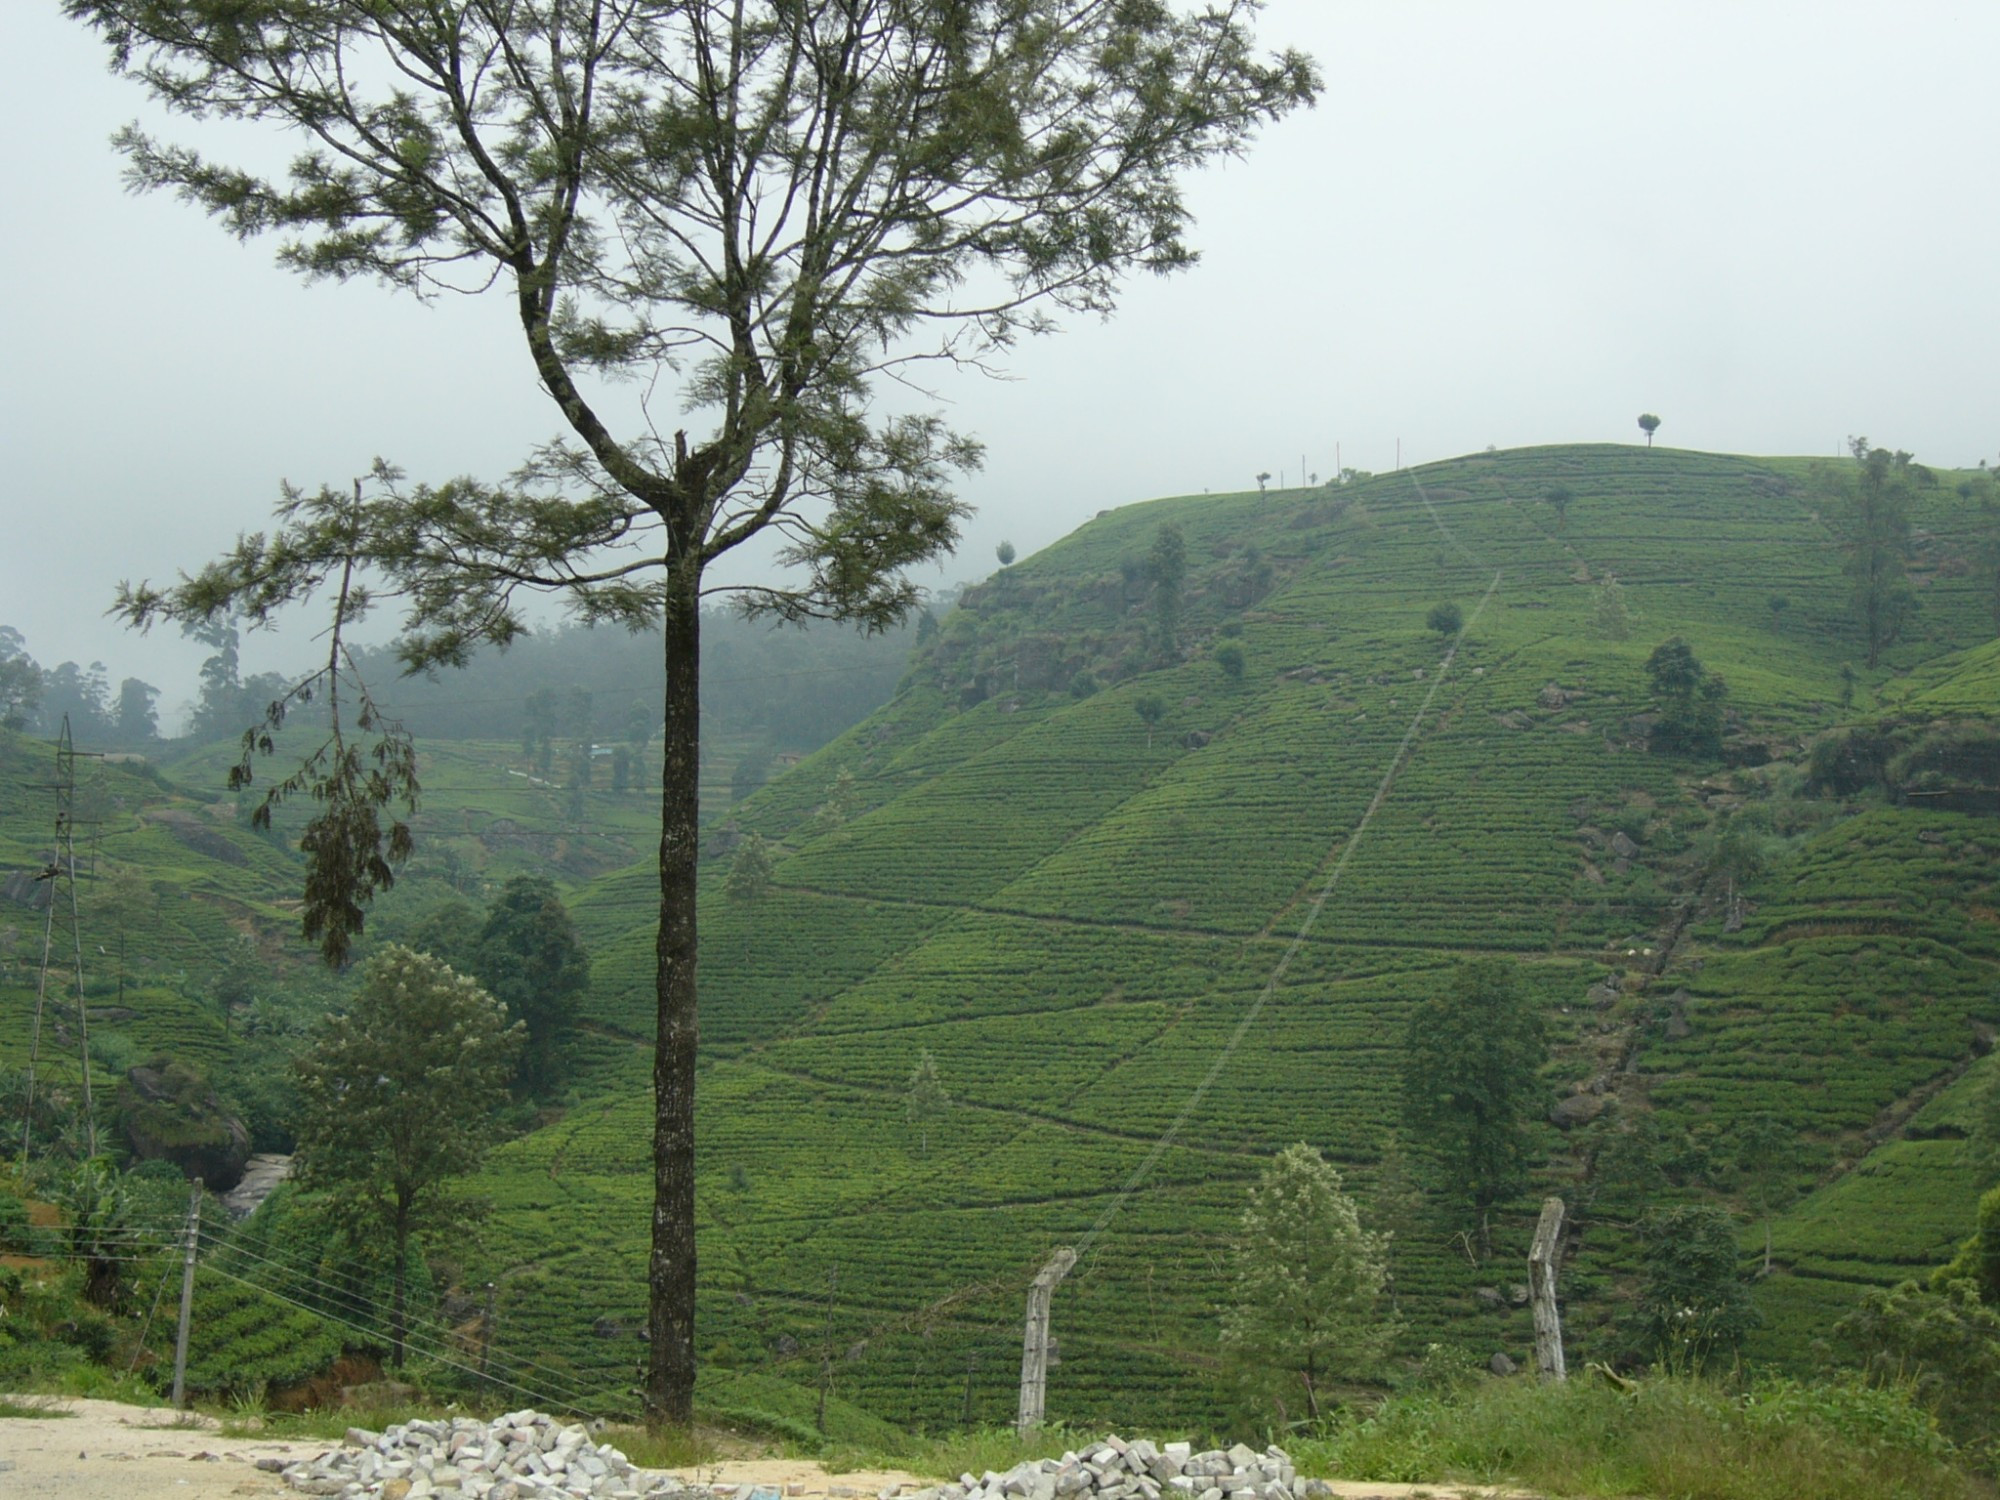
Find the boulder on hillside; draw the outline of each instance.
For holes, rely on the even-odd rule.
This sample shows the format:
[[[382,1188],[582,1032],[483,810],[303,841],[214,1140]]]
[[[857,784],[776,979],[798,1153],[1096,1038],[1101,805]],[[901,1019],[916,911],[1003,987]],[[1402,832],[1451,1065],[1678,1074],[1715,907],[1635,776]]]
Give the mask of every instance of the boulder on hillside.
[[[1568,1130],[1590,1122],[1603,1113],[1607,1102],[1601,1097],[1587,1093],[1569,1095],[1552,1107],[1549,1113],[1549,1119],[1558,1129]]]
[[[163,1056],[129,1069],[117,1095],[118,1122],[135,1160],[169,1160],[191,1179],[199,1177],[212,1192],[226,1192],[240,1181],[250,1157],[251,1137],[245,1124],[227,1111],[198,1068]]]
[[[43,866],[33,869],[12,870],[0,877],[0,898],[39,911],[47,909],[53,884],[42,878],[41,870],[47,867],[46,861]]]

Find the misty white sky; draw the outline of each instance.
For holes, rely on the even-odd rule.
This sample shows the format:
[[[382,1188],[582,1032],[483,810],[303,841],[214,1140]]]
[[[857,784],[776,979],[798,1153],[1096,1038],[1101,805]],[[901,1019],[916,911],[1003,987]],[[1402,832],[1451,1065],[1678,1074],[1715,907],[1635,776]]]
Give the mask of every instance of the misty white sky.
[[[1830,454],[1855,432],[1951,466],[2000,454],[1991,370],[2000,323],[2000,141],[1992,106],[2000,8],[1989,3],[1445,3],[1270,0],[1261,35],[1314,53],[1328,81],[1323,104],[1268,131],[1247,156],[1192,184],[1203,263],[1188,275],[1132,284],[1114,321],[1085,321],[1018,351],[1009,382],[958,380],[947,390],[954,422],[984,437],[989,463],[964,491],[979,511],[945,580],[985,575],[1002,538],[1028,555],[1105,507],[1169,493],[1248,488],[1257,472],[1366,468],[1427,461],[1493,445],[1637,439],[1640,410],[1662,415],[1661,443],[1715,450]],[[126,196],[106,137],[150,109],[138,88],[108,75],[100,43],[46,0],[9,0],[0,10],[6,235],[0,235],[0,486],[0,613],[44,664],[95,658],[164,686],[168,715],[191,691],[197,652],[169,634],[142,641],[100,617],[116,581],[196,565],[266,518],[280,481],[342,483],[381,453],[421,478],[503,474],[557,426],[499,297],[424,306],[367,284],[306,286],[172,198]],[[292,666],[308,649],[303,629],[253,651],[248,667]]]

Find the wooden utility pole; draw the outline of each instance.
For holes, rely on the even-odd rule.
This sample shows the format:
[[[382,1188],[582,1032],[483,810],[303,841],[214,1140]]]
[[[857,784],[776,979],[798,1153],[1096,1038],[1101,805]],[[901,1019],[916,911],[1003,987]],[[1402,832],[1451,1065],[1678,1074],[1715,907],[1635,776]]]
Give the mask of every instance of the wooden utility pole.
[[[496,1302],[497,1284],[489,1280],[484,1287],[485,1294],[484,1307],[481,1323],[481,1338],[478,1371],[482,1378],[486,1377],[496,1328]]]
[[[198,1177],[193,1183],[185,1243],[183,1276],[176,1341],[171,1403],[175,1409],[185,1409],[185,1376],[190,1330],[193,1284],[198,1244],[199,1222],[203,1183]]]
[[[1556,1271],[1565,1206],[1560,1198],[1550,1197],[1544,1202],[1529,1253],[1530,1287],[1538,1372],[1544,1380],[1562,1381],[1567,1378],[1556,1294]]]
[[[1040,1426],[1044,1417],[1049,1343],[1050,1309],[1053,1291],[1075,1264],[1077,1257],[1073,1249],[1065,1247],[1057,1250],[1036,1276],[1028,1293],[1017,1430],[1024,1435]]]
[[[827,1436],[827,1408],[832,1380],[834,1316],[838,1289],[838,1264],[831,1268],[829,1276],[829,1290],[823,1334],[819,1382],[816,1426],[822,1437]]]

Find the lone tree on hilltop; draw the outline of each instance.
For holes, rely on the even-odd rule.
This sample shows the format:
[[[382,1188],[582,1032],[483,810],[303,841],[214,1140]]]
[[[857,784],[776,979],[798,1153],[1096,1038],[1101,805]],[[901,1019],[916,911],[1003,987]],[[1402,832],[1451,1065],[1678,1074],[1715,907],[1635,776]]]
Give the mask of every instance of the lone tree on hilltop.
[[[1534,1146],[1529,1127],[1543,1112],[1547,1093],[1538,1074],[1548,1055],[1544,1017],[1520,982],[1513,966],[1496,959],[1461,964],[1447,987],[1416,1005],[1404,1037],[1403,1112],[1413,1140],[1429,1148],[1443,1187],[1462,1196],[1473,1213],[1482,1258],[1492,1254],[1490,1216],[1493,1205],[1525,1184]]]
[[[665,672],[647,1406],[650,1418],[685,1427],[693,1416],[697,806],[700,606],[713,564],[770,530],[791,572],[746,593],[750,606],[788,620],[835,616],[877,630],[902,619],[919,597],[907,570],[948,552],[965,511],[951,487],[981,450],[934,415],[876,411],[870,383],[927,359],[982,366],[1062,311],[1108,313],[1126,274],[1189,266],[1183,174],[1241,150],[1257,128],[1316,98],[1321,83],[1308,57],[1254,51],[1255,0],[1218,0],[1200,11],[1090,0],[800,4],[787,0],[544,0],[508,7],[395,0],[300,0],[247,6],[210,0],[63,0],[66,13],[101,32],[114,63],[172,111],[297,131],[306,143],[282,175],[264,176],[128,128],[118,139],[136,186],[175,190],[241,237],[277,232],[280,261],[311,279],[371,277],[404,292],[493,291],[566,430],[504,483],[408,484],[386,463],[352,491],[288,492],[277,525],[176,587],[127,587],[119,608],[132,623],[212,620],[236,609],[256,625],[329,585],[339,627],[384,598],[403,601],[402,660],[411,671],[456,664],[525,630],[525,591],[560,591],[581,620],[662,629]],[[337,960],[410,840],[406,823],[380,813],[416,804],[415,757],[355,685],[336,627],[317,685],[332,711],[327,747],[288,789],[318,799],[306,846],[308,928]],[[600,398],[606,378],[677,381],[685,427],[621,420]]]
[[[1651,413],[1643,413],[1637,419],[1639,428],[1645,433],[1648,447],[1652,446],[1654,434],[1661,424],[1661,418]]]
[[[1002,568],[1010,567],[1016,559],[1016,549],[1010,541],[1002,541],[996,548],[996,557]]]
[[[1319,1387],[1326,1379],[1362,1372],[1385,1352],[1395,1333],[1395,1320],[1383,1307],[1388,1236],[1366,1231],[1337,1171],[1312,1147],[1301,1142],[1282,1151],[1263,1170],[1242,1216],[1234,1252],[1235,1300],[1224,1319],[1224,1347],[1250,1367],[1294,1373],[1302,1384],[1308,1418],[1320,1419]]]
[[[401,1366],[406,1335],[410,1244],[420,1236],[436,1241],[468,1226],[475,1207],[453,1189],[454,1181],[476,1169],[496,1137],[495,1119],[527,1031],[492,996],[436,958],[391,944],[370,961],[349,1009],[328,1018],[313,1045],[296,1063],[302,1104],[297,1147],[300,1186],[326,1193],[338,1224],[357,1247],[387,1235],[392,1255],[393,1291],[390,1329],[394,1364]]]

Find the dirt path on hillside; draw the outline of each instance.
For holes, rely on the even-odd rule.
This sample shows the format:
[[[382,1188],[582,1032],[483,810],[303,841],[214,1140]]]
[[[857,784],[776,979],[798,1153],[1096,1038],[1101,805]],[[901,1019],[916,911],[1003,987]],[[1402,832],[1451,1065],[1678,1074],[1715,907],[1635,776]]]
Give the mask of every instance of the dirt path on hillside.
[[[28,1397],[11,1399],[46,1411],[46,1415],[0,1419],[0,1500],[242,1500],[246,1497],[297,1496],[274,1474],[255,1468],[259,1459],[308,1460],[336,1445],[325,1440],[226,1438],[212,1418],[98,1400]],[[738,1488],[746,1497],[752,1488],[774,1489],[787,1500],[872,1500],[892,1486],[915,1488],[937,1482],[890,1469],[829,1473],[821,1464],[799,1459],[725,1458],[699,1468],[670,1471],[686,1482]],[[1343,1500],[1452,1500],[1460,1496],[1501,1497],[1510,1493],[1462,1486],[1331,1482],[1333,1495]]]

